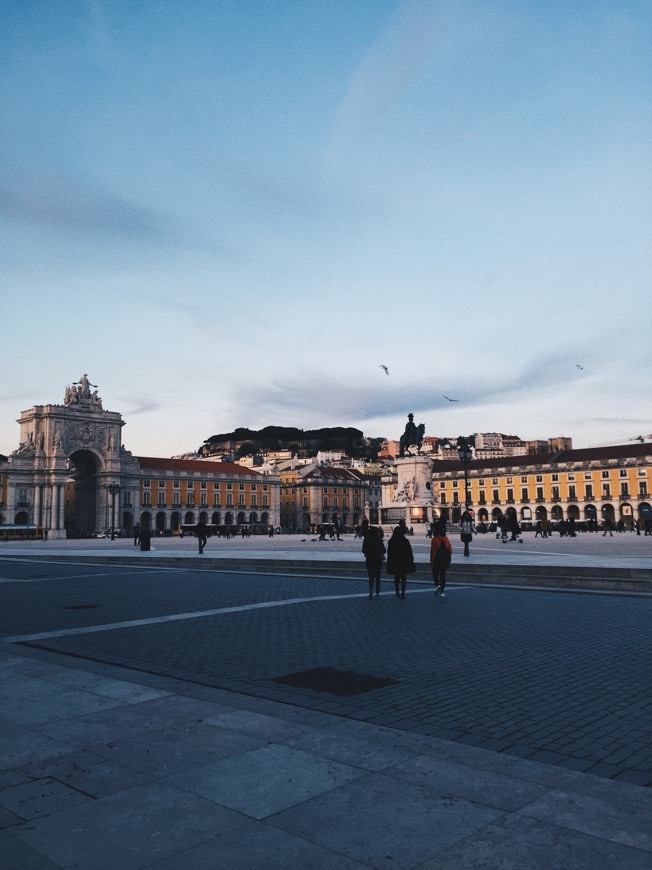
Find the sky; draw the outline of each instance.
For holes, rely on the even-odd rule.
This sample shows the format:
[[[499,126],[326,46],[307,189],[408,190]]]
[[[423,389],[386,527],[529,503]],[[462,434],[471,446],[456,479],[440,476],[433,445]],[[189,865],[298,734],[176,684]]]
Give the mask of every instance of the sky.
[[[498,431],[528,439],[568,436],[577,448],[623,442],[652,433],[652,349],[649,312],[652,234],[652,3],[635,0],[172,0],[0,0],[0,280],[2,288],[0,410],[0,453],[10,454],[19,444],[18,414],[36,404],[62,404],[66,387],[87,372],[107,409],[124,415],[123,444],[136,455],[169,456],[197,449],[209,436],[242,426],[357,427],[370,437],[399,438],[411,411],[430,437]]]

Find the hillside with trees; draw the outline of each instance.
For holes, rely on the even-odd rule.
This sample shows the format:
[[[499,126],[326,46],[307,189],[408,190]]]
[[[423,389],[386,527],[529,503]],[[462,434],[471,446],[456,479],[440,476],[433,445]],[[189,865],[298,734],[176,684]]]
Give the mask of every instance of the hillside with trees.
[[[205,440],[198,452],[204,455],[226,452],[239,456],[253,455],[269,451],[288,450],[295,456],[303,458],[316,456],[318,452],[334,451],[343,453],[351,457],[375,457],[383,438],[366,439],[363,432],[353,427],[327,427],[305,431],[296,427],[268,426],[260,430],[253,430],[241,427],[227,433],[216,434]]]

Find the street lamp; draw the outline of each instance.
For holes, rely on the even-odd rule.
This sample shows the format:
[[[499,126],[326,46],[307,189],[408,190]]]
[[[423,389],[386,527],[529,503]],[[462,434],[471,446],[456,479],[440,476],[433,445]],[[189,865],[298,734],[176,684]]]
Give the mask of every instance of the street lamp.
[[[116,496],[120,490],[120,485],[116,484],[108,484],[108,490],[111,495],[112,499],[111,529],[111,540],[114,541],[115,539],[115,504]]]
[[[468,439],[464,437],[459,437],[457,442],[458,448],[458,455],[464,467],[465,499],[465,506],[468,511],[470,503],[470,499],[468,477],[468,466],[473,457],[472,450]]]

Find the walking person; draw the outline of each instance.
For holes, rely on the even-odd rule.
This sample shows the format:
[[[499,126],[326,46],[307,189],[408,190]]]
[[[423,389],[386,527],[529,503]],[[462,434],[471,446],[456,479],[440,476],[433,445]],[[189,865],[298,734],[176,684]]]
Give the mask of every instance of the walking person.
[[[470,556],[469,545],[472,540],[474,527],[469,511],[465,510],[462,515],[460,523],[460,527],[461,539],[464,545],[464,556]]]
[[[374,526],[368,526],[365,532],[362,547],[362,551],[365,557],[369,581],[369,600],[373,598],[374,586],[376,597],[380,595],[380,586],[382,566],[385,556],[386,549],[382,539],[380,529]]]
[[[134,545],[136,546],[140,543],[141,529],[140,525],[137,521],[134,527],[133,531],[134,539]]]
[[[202,554],[207,542],[207,529],[206,524],[204,520],[200,519],[197,525],[196,530],[196,535],[198,539],[199,550],[199,554]]]
[[[414,573],[416,569],[411,545],[406,536],[405,526],[398,525],[394,530],[388,543],[387,552],[387,572],[394,576],[395,591],[397,598],[405,599],[405,595],[408,573]]]
[[[444,528],[440,525],[435,525],[433,532],[433,536],[430,549],[430,561],[432,569],[433,581],[435,585],[435,595],[439,594],[441,597],[445,597],[446,573],[451,562],[452,552],[451,542],[447,536]]]

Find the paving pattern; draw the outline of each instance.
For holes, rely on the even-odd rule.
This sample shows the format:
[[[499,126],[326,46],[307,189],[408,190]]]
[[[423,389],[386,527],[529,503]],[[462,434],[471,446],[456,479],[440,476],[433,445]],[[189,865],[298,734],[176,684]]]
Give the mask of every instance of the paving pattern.
[[[640,785],[652,784],[652,600],[614,596],[451,586],[445,600],[435,599],[431,586],[410,586],[405,601],[397,600],[387,583],[380,598],[368,601],[364,582],[329,578],[294,578],[212,572],[145,570],[102,566],[21,564],[9,561],[2,564],[2,576],[32,581],[4,586],[0,633],[44,649],[276,701],[420,734],[441,738]],[[375,677],[389,683],[348,697],[278,681],[302,671],[326,668]]]

